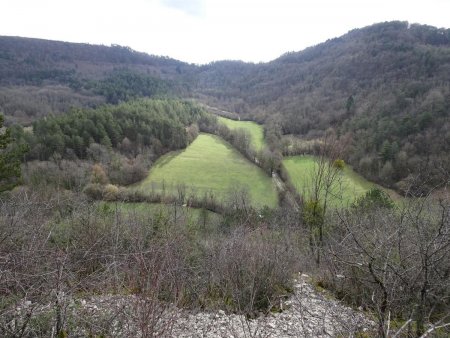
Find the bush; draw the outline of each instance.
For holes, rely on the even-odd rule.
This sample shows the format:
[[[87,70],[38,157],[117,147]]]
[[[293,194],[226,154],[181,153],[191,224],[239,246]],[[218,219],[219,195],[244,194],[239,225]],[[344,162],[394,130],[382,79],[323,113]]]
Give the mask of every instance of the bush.
[[[333,163],[333,167],[340,170],[343,170],[345,166],[345,161],[341,159],[336,159]]]
[[[274,306],[278,306],[279,297],[286,295],[291,288],[293,274],[299,271],[298,250],[294,241],[296,237],[287,232],[281,232],[260,228],[253,231],[245,228],[238,228],[228,236],[216,241],[207,248],[206,257],[211,256],[206,262],[208,267],[210,283],[208,289],[220,296],[222,306],[231,311],[237,311],[251,316],[261,312],[267,312]]]
[[[355,306],[363,306],[372,310],[378,322],[379,336],[385,336],[390,320],[413,320],[416,324],[416,337],[422,336],[426,329],[426,323],[443,322],[448,318],[449,301],[448,297],[449,283],[448,273],[450,266],[450,229],[449,214],[450,204],[444,198],[437,203],[426,199],[414,199],[404,203],[401,212],[392,208],[392,202],[384,192],[378,189],[372,189],[358,202],[358,208],[337,212],[337,217],[329,220],[334,228],[334,235],[329,242],[328,269],[322,269],[329,273],[328,284],[336,290],[340,296]]]
[[[103,187],[103,199],[107,201],[116,201],[119,195],[119,188],[115,185],[111,184],[107,184],[107,185]]]
[[[354,207],[363,209],[370,208],[386,208],[390,209],[394,207],[394,203],[388,194],[383,190],[379,188],[373,188],[367,191],[365,195],[357,199],[354,203]]]
[[[324,221],[324,212],[322,204],[317,200],[309,199],[311,200],[306,201],[306,202],[303,209],[303,222],[313,228],[319,227]]]
[[[63,188],[70,190],[81,191],[82,189],[89,180],[89,163],[62,160],[57,163],[48,161],[32,161],[23,166],[23,173],[24,183],[30,186],[39,187],[47,186]]]
[[[101,165],[99,164],[94,164],[92,168],[91,179],[91,183],[95,184],[99,184],[103,185],[108,183],[109,182],[108,177],[105,171]]]
[[[71,331],[71,322],[99,334],[113,335],[108,325],[84,312],[84,317],[78,317],[66,309],[81,294],[85,296],[104,294],[121,295],[130,299],[134,318],[138,318],[141,332],[157,330],[165,315],[158,317],[154,313],[167,313],[171,306],[183,306],[196,309],[202,308],[215,309],[220,308],[253,316],[260,311],[269,311],[272,306],[278,307],[279,301],[291,288],[291,277],[300,270],[299,261],[301,256],[298,231],[280,227],[269,227],[271,214],[265,212],[263,217],[266,223],[255,221],[245,227],[231,224],[228,231],[192,231],[200,220],[175,216],[173,207],[157,210],[144,208],[131,212],[119,203],[112,207],[107,203],[96,204],[83,198],[82,194],[63,195],[55,190],[44,195],[40,190],[34,193],[27,191],[2,202],[0,210],[0,231],[8,235],[0,244],[0,251],[8,254],[8,260],[0,260],[0,269],[8,276],[17,275],[12,283],[3,283],[0,295],[7,300],[14,296],[17,300],[0,304],[0,314],[11,314],[0,318],[0,330],[11,322],[24,323],[24,336],[33,336],[33,329],[30,325],[41,319],[38,312],[32,312],[29,318],[14,311],[19,303],[31,300],[35,306],[44,305],[50,317],[43,319],[42,327],[55,332]],[[109,194],[109,199],[122,198],[125,192],[110,184],[89,183],[84,192],[92,198],[100,199]],[[115,310],[118,317],[123,310],[111,308],[111,319]]]
[[[103,197],[103,186],[97,183],[91,183],[87,185],[86,186],[83,191],[87,196],[95,200],[101,200]]]

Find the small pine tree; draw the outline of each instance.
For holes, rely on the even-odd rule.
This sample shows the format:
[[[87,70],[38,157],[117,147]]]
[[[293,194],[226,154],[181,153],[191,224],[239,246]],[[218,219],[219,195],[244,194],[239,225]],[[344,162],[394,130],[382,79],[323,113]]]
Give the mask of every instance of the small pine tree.
[[[353,206],[357,208],[362,208],[366,209],[371,208],[386,208],[390,209],[394,207],[394,203],[390,197],[386,192],[379,188],[373,188],[368,191],[362,196],[356,200]]]
[[[3,127],[4,116],[0,115],[0,192],[6,191],[11,189],[19,183],[21,175],[20,160],[23,155],[28,151],[28,147],[24,145],[13,145],[13,139],[11,136],[11,129]]]

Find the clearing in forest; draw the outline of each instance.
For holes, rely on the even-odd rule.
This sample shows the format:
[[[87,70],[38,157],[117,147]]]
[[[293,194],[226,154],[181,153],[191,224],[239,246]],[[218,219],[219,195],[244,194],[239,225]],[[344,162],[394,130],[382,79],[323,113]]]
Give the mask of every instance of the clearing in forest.
[[[135,187],[143,191],[163,193],[173,195],[177,195],[179,188],[184,185],[187,197],[192,194],[201,197],[206,193],[212,193],[220,202],[227,202],[234,195],[243,191],[247,193],[253,206],[261,207],[265,205],[269,207],[276,207],[278,203],[278,198],[276,190],[271,178],[266,175],[261,169],[246,159],[235,149],[221,138],[214,135],[201,133],[185,150],[170,153],[163,156],[153,165],[147,178]]]

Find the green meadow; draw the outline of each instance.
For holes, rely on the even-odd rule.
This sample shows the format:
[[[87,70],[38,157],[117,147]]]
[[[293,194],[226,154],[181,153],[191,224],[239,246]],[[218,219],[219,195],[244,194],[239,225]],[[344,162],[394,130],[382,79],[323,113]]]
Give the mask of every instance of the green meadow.
[[[365,194],[370,189],[376,186],[375,184],[368,181],[353,171],[347,164],[340,174],[338,181],[332,188],[332,193],[333,195],[330,201],[331,206],[338,207],[348,206],[353,203],[355,199]],[[288,172],[291,182],[300,194],[304,196],[308,196],[311,186],[311,177],[314,172],[315,160],[313,156],[291,156],[283,159],[283,164]]]
[[[243,129],[247,131],[251,136],[251,145],[254,150],[258,151],[263,149],[265,145],[263,126],[260,125],[255,122],[249,121],[239,121],[233,120],[219,116],[218,118],[219,122],[225,124],[229,128],[233,130],[239,129]]]
[[[226,202],[233,192],[245,190],[248,192],[252,205],[259,207],[265,206],[276,207],[278,203],[278,198],[276,189],[271,179],[258,167],[246,159],[236,150],[221,138],[214,135],[201,133],[185,150],[168,153],[161,157],[152,167],[147,178],[133,188],[144,191],[157,192],[176,195],[179,186],[186,186],[186,195],[193,194],[201,197],[206,193],[212,193],[219,201]]]

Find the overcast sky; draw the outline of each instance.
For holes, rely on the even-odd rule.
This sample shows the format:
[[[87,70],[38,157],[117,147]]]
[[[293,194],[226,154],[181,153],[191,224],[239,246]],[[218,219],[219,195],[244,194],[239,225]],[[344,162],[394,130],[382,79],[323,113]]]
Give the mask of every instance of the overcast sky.
[[[352,29],[366,26],[377,22],[399,20],[450,28],[450,0],[243,0],[37,0],[0,0],[0,35],[20,36],[108,45],[118,44],[152,54],[168,56],[184,61],[198,64],[227,59],[257,62],[271,60],[288,51],[297,51],[343,34]]]

